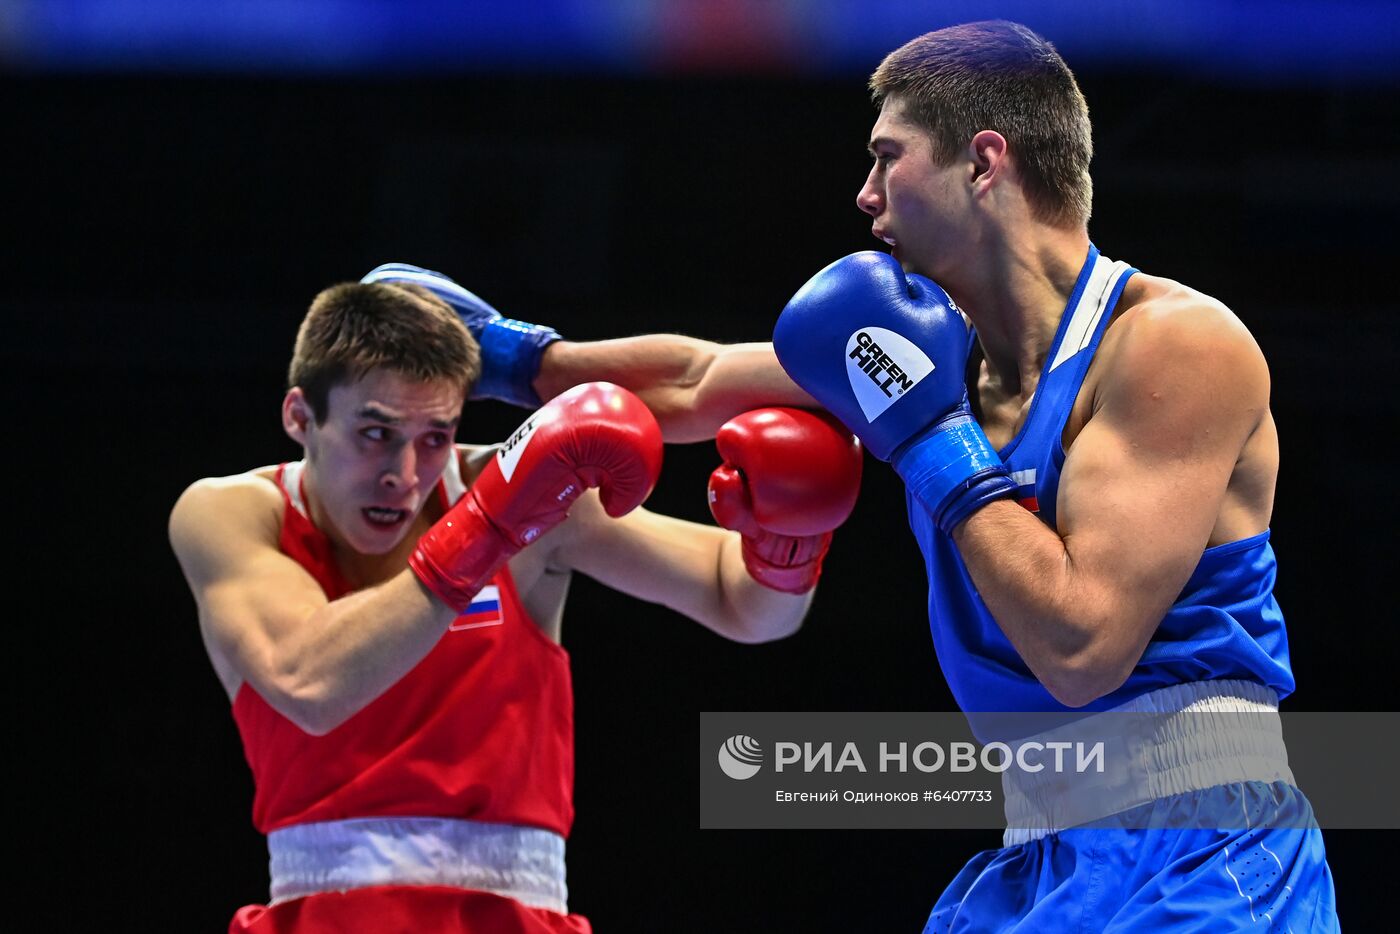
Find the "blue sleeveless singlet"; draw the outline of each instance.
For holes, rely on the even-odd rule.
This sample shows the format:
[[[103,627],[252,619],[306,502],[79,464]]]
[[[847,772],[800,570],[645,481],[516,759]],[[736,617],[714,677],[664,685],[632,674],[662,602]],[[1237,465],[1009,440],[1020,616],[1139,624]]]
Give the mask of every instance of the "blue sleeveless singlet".
[[[1282,699],[1294,689],[1283,616],[1272,594],[1277,565],[1267,530],[1252,537],[1206,549],[1192,575],[1158,627],[1138,664],[1121,687],[1079,710],[1101,712],[1155,689],[1181,683],[1217,679],[1243,679],[1267,685]],[[961,709],[965,711],[1068,711],[1037,681],[983,603],[951,537],[938,530],[920,503],[906,496],[911,526],[926,560],[930,626],[939,664]],[[1136,270],[1103,257],[1092,245],[1061,319],[1024,427],[1000,453],[1019,486],[1018,499],[1054,530],[1058,480],[1065,457],[1061,435],[1080,387],[1127,280]]]

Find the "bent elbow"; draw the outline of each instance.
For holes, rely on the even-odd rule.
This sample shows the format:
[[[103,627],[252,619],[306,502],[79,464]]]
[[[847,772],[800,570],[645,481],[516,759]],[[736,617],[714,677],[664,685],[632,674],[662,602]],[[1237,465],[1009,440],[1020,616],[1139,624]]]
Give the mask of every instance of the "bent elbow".
[[[1131,664],[1125,667],[1115,659],[1108,659],[1090,652],[1084,652],[1061,661],[1051,673],[1041,679],[1047,690],[1058,703],[1070,708],[1082,708],[1113,692],[1124,684],[1131,670]]]
[[[799,618],[788,623],[781,625],[758,627],[752,632],[751,637],[745,640],[749,644],[759,644],[779,641],[795,635],[801,628],[803,620]]]
[[[328,734],[350,719],[355,712],[327,703],[305,704],[289,708],[284,714],[297,728],[311,736],[321,737]]]
[[[270,685],[266,693],[259,692],[270,706],[300,730],[312,736],[323,736],[330,732],[350,718],[355,711],[345,709],[345,704],[337,703],[323,684],[298,683],[283,679],[281,683]]]
[[[302,701],[284,695],[276,698],[263,697],[274,710],[301,731],[312,736],[322,736],[328,733],[338,725],[323,706]]]
[[[738,618],[728,621],[719,631],[731,641],[753,645],[773,642],[788,638],[799,631],[805,618],[805,613],[789,619],[744,619]]]
[[[289,720],[303,732],[316,737],[324,736],[332,731],[348,718],[332,716],[323,708],[310,707],[291,711],[286,714]]]
[[[1104,692],[1100,692],[1086,683],[1070,679],[1057,679],[1053,681],[1042,682],[1055,701],[1068,708],[1076,709],[1084,707],[1103,696]]]

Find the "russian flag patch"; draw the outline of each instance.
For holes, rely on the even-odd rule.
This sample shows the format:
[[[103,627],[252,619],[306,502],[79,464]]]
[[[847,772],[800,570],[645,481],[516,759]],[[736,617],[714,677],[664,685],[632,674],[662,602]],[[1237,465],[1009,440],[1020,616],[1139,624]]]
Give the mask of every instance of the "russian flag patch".
[[[1016,499],[1019,504],[1033,513],[1039,513],[1039,505],[1035,487],[1036,475],[1036,470],[1032,468],[1023,470],[1012,471],[1011,478],[1017,486]]]
[[[449,626],[449,631],[459,631],[500,625],[504,622],[502,613],[498,586],[488,585],[478,592],[467,609]]]

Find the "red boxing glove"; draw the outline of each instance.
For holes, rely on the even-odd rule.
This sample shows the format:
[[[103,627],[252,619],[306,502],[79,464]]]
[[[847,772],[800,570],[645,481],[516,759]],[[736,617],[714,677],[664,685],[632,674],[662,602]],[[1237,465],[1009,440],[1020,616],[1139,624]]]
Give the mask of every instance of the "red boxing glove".
[[[424,584],[446,604],[461,611],[510,557],[565,519],[572,504],[586,489],[599,488],[601,502],[609,516],[620,517],[640,505],[654,488],[662,462],[662,435],[656,420],[640,399],[627,390],[604,381],[579,385],[553,399],[529,417],[500,448],[463,497],[421,537],[408,563]]]
[[[740,532],[746,569],[757,582],[776,590],[800,595],[815,586],[834,530],[853,510],[859,487],[862,465],[861,444],[831,415],[790,408],[765,408],[744,413],[727,422],[717,433],[716,444],[725,463],[711,474],[709,486],[710,508],[719,526]]]

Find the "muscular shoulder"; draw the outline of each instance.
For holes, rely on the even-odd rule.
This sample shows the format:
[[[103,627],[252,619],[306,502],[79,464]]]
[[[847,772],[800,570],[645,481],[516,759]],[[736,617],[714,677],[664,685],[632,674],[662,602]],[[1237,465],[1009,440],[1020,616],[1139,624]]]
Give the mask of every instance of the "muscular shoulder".
[[[178,556],[187,567],[198,564],[224,548],[240,543],[260,542],[275,545],[280,531],[283,502],[273,480],[275,468],[261,468],[232,476],[201,479],[186,489],[174,505],[169,522],[170,540]]]
[[[1196,398],[1242,411],[1253,411],[1256,418],[1267,405],[1269,387],[1267,367],[1262,352],[1241,320],[1222,302],[1174,281],[1140,274],[1133,277],[1123,297],[1124,309],[1109,327],[1096,360],[1095,409],[1112,400],[1134,406],[1154,404],[1167,396]]]

